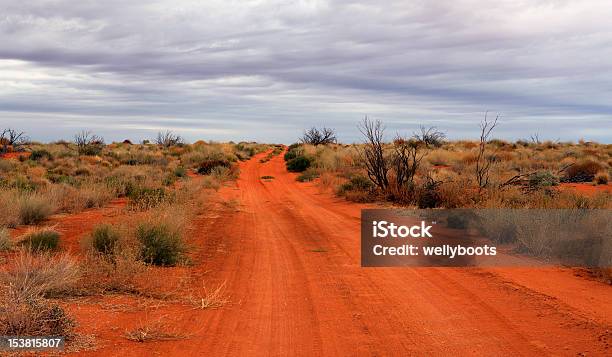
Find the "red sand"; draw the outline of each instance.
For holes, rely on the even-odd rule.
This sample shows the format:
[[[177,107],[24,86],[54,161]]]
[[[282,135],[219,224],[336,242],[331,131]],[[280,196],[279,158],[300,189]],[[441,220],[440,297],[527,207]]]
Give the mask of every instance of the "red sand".
[[[0,154],[0,158],[5,159],[19,159],[20,156],[22,156],[26,158],[30,156],[31,153],[29,152],[9,152],[11,153]]]
[[[561,183],[559,186],[561,190],[567,190],[574,191],[578,193],[583,194],[590,196],[594,195],[601,192],[608,192],[612,193],[612,184],[600,185],[594,185],[591,183]]]

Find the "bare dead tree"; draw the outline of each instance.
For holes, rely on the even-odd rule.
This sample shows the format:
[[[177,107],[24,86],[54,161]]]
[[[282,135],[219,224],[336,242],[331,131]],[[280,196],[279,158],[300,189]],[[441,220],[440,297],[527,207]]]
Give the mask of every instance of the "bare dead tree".
[[[24,132],[20,132],[14,129],[8,128],[9,129],[4,129],[0,135],[0,153],[7,153],[11,147],[13,151],[19,151],[23,145],[24,145],[28,142],[28,138],[26,137]]]
[[[79,155],[95,155],[99,154],[104,146],[104,139],[96,135],[89,131],[83,130],[75,135],[74,139],[74,143],[76,144]]]
[[[493,162],[493,158],[486,155],[486,145],[489,140],[490,135],[493,129],[497,126],[499,115],[496,116],[494,121],[489,121],[488,116],[488,112],[486,112],[484,120],[480,124],[481,133],[475,171],[477,180],[479,187],[479,191],[488,186],[490,179],[490,169]]]
[[[423,143],[428,147],[442,147],[443,143],[446,136],[442,131],[438,131],[436,127],[431,127],[427,128],[421,125],[420,128],[420,133],[414,133],[413,138]]]
[[[160,145],[167,148],[173,146],[179,145],[183,143],[183,138],[178,135],[174,133],[171,131],[167,131],[163,132],[158,132],[157,137],[155,140],[156,144]]]
[[[382,192],[386,192],[389,185],[388,174],[390,167],[384,153],[384,127],[380,121],[373,121],[365,117],[363,121],[359,126],[359,130],[364,136],[366,140],[363,150],[360,151],[360,154],[366,167],[367,174],[369,178]]]
[[[412,187],[415,175],[423,158],[427,155],[423,149],[426,143],[412,138],[408,140],[397,135],[393,143],[393,168],[395,172],[395,178],[398,189],[406,189]]]
[[[537,145],[541,144],[541,139],[540,141],[539,135],[540,134],[536,133],[532,135],[531,134],[530,139],[532,143]]]
[[[320,145],[332,144],[337,142],[335,130],[333,129],[324,127],[320,129],[313,127],[304,131],[303,137],[300,139],[303,143],[317,146]]]

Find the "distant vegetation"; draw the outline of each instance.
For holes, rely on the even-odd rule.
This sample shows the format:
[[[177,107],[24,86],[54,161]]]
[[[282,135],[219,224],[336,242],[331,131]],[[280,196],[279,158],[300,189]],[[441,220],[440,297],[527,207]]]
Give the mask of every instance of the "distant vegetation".
[[[135,145],[129,140],[108,144],[99,136],[89,131],[77,133],[72,142],[62,141],[46,144],[30,142],[22,132],[8,129],[0,131],[0,248],[3,261],[0,277],[0,335],[61,335],[70,340],[74,338],[75,320],[51,297],[117,293],[132,294],[161,299],[170,294],[171,285],[155,276],[152,267],[181,265],[188,262],[189,247],[185,234],[187,224],[200,210],[206,189],[215,189],[238,175],[238,162],[271,148],[267,145],[252,143],[219,143],[199,141],[189,145],[179,136],[171,132],[160,132],[152,145],[149,141]],[[82,238],[79,257],[67,253],[63,234],[49,225],[50,216],[57,213],[75,213],[86,209],[103,207],[115,199],[121,199],[127,218],[120,224],[101,222]],[[10,228],[27,225],[25,233],[11,237]],[[283,149],[275,146],[277,155]]]
[[[391,201],[408,207],[433,208],[481,207],[514,208],[612,208],[612,198],[609,189],[598,190],[596,185],[607,185],[612,169],[612,146],[590,142],[570,143],[540,140],[539,135],[532,135],[531,139],[510,142],[493,138],[500,119],[486,115],[481,124],[479,139],[475,141],[447,141],[446,134],[433,127],[420,126],[412,135],[387,137],[383,123],[366,118],[359,126],[364,139],[362,144],[344,145],[333,142],[315,145],[302,138],[299,143],[290,145],[284,157],[289,171],[299,172],[298,181],[311,181],[318,178],[318,185],[323,189],[331,190],[352,201],[365,202],[379,200]],[[570,183],[593,184],[594,192],[588,195],[560,187]]]

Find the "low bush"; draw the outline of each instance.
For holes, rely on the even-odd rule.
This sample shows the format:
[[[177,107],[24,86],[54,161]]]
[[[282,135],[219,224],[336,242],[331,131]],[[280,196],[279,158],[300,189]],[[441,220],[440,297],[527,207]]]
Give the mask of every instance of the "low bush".
[[[80,277],[79,268],[74,258],[67,255],[33,254],[26,250],[22,250],[16,256],[12,258],[7,267],[6,271],[0,274],[0,281],[4,286],[9,286],[12,294],[16,300],[23,301],[33,300],[39,297],[55,297],[70,294],[76,287]]]
[[[36,150],[32,151],[30,156],[29,159],[35,161],[42,160],[40,159],[45,159],[52,160],[53,158],[52,154],[48,151],[44,149],[39,149],[41,150]]]
[[[139,283],[142,280],[142,274],[146,269],[145,264],[138,259],[138,254],[127,248],[115,251],[115,254],[111,256],[102,254],[86,254],[80,268],[82,275],[82,287],[87,293],[96,294],[103,294],[111,292],[116,292],[134,294],[140,294]]]
[[[108,224],[104,224],[95,226],[91,234],[91,243],[95,251],[102,254],[109,255],[114,254],[116,246],[120,240],[121,236],[119,232],[112,226]]]
[[[26,234],[20,242],[19,244],[33,252],[56,251],[59,247],[59,242],[60,234],[52,229],[47,228],[43,228]]]
[[[288,150],[284,155],[284,161],[289,161],[296,158],[298,155],[299,154],[297,150]]]
[[[302,172],[309,168],[311,164],[311,160],[308,157],[304,156],[298,156],[288,161],[286,165],[288,171],[293,172]]]
[[[428,178],[417,191],[416,200],[417,205],[421,209],[435,208],[441,206],[441,196],[438,189],[441,183],[430,178]]]
[[[130,207],[134,209],[145,210],[155,207],[159,205],[163,202],[171,199],[166,190],[162,187],[153,188],[145,187],[135,187],[130,189],[127,195],[129,202]]]
[[[186,168],[182,166],[179,166],[175,168],[173,173],[176,177],[183,178],[187,176],[187,172]]]
[[[229,161],[225,159],[209,159],[201,162],[198,166],[198,173],[202,175],[208,175],[212,173],[215,168],[223,167],[228,169],[231,165]]]
[[[546,187],[556,186],[559,182],[559,178],[549,171],[541,171],[535,173],[529,177],[529,181],[528,183],[530,188],[536,189]]]
[[[337,194],[346,198],[347,200],[355,202],[368,202],[372,200],[373,196],[374,185],[372,183],[368,178],[360,175],[355,175],[347,182],[341,185],[338,190]]]
[[[0,335],[38,336],[43,335],[63,336],[67,339],[72,338],[75,322],[60,306],[44,298],[59,296],[73,291],[78,280],[79,276],[78,268],[74,260],[68,256],[33,255],[27,251],[23,251],[9,263],[6,270],[0,274],[0,282],[3,287],[0,299]]]
[[[0,305],[0,334],[4,335],[19,336],[63,336],[68,340],[73,337],[73,330],[76,324],[74,320],[59,305],[40,298],[27,301],[15,301],[12,296],[2,298]]]
[[[21,197],[19,204],[19,215],[20,223],[28,225],[31,224],[38,224],[44,220],[53,213],[54,209],[47,199],[41,196],[34,194],[29,194]]]
[[[309,169],[300,174],[296,179],[297,181],[302,182],[307,182],[312,181],[317,178],[319,177],[319,175],[318,171],[310,169]]]
[[[590,160],[586,160],[574,164],[565,170],[565,182],[592,182],[595,176],[602,168],[601,164],[597,162]]]
[[[172,266],[177,264],[181,259],[185,251],[184,243],[180,232],[167,224],[163,223],[157,224],[145,223],[140,224],[137,228],[136,237],[141,246],[140,253],[140,259],[148,264],[163,266]]]

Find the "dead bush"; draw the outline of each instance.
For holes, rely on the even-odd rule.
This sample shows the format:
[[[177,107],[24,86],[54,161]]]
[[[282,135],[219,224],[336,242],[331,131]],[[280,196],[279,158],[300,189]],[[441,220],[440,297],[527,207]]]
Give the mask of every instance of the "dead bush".
[[[19,300],[15,300],[11,293],[7,293],[1,297],[0,308],[0,335],[19,336],[63,336],[67,339],[71,339],[74,335],[73,330],[76,325],[75,321],[58,304],[52,303],[45,299],[39,298],[35,298],[25,301]]]

